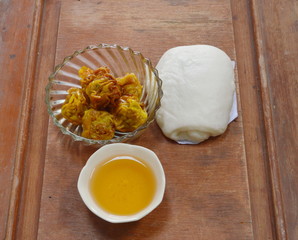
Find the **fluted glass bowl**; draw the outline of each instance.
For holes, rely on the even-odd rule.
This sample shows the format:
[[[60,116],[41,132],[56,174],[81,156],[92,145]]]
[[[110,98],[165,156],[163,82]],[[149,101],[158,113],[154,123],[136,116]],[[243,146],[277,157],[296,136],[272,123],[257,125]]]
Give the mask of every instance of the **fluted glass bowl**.
[[[71,136],[74,141],[81,141],[88,145],[96,145],[100,146],[111,143],[124,142],[133,139],[138,136],[154,121],[156,112],[160,105],[160,100],[162,96],[161,81],[158,76],[157,70],[153,67],[149,59],[146,58],[139,52],[134,51],[130,48],[117,45],[100,44],[98,45],[91,45],[82,50],[76,51],[70,56],[64,58],[63,62],[55,67],[54,71],[49,77],[49,82],[46,88],[46,102],[49,114],[52,118],[55,125],[59,127],[63,134]],[[72,87],[81,88],[80,83],[80,79],[78,75],[78,71],[82,66],[86,66],[92,69],[96,69],[102,66],[106,66],[110,68],[116,78],[123,76],[127,73],[134,73],[138,78],[143,87],[141,101],[145,104],[145,108],[149,117],[146,122],[133,132],[120,132],[116,131],[114,138],[107,140],[98,140],[88,139],[81,136],[82,130],[81,125],[74,125],[63,117],[61,113],[61,108],[67,95],[67,90]]]

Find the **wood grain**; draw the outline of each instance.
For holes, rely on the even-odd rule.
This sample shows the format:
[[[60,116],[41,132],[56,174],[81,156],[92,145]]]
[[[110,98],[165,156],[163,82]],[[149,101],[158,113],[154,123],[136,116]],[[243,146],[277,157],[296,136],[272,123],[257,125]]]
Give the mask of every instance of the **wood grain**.
[[[261,87],[259,73],[254,35],[254,30],[251,5],[246,1],[237,1],[232,1],[233,20],[236,46],[237,64],[239,79],[242,112],[243,116],[243,123],[247,162],[247,167],[249,182],[250,195],[254,234],[254,239],[275,239],[275,224],[272,220],[274,217],[272,206],[273,201],[271,191],[270,176],[267,171],[268,167],[268,156],[266,150],[266,138],[263,133],[265,128],[264,123],[263,110],[261,105],[262,101],[260,91]]]
[[[15,230],[15,239],[36,239],[37,237],[39,213],[40,209],[40,202],[43,174],[45,150],[47,141],[48,115],[45,106],[45,92],[44,88],[48,81],[48,77],[52,70],[51,68],[54,64],[55,41],[53,41],[52,34],[56,32],[58,27],[60,4],[59,2],[51,1],[42,6],[42,1],[36,10],[40,10],[39,15],[41,21],[42,19],[43,24],[39,23],[38,25],[40,29],[40,41],[37,50],[37,54],[36,69],[34,77],[35,80],[30,87],[33,89],[31,96],[32,100],[31,107],[35,111],[30,111],[30,124],[28,128],[29,135],[27,138],[27,150],[24,159],[26,168],[24,170],[22,186],[22,191],[20,197],[20,209],[17,215],[18,223]]]
[[[35,36],[35,5],[31,6],[31,1],[0,1],[0,23],[1,31],[0,46],[1,52],[0,63],[1,67],[0,78],[1,87],[0,94],[0,108],[1,116],[5,116],[2,120],[0,126],[1,139],[0,150],[1,154],[0,165],[0,195],[1,199],[0,210],[0,238],[12,239],[19,203],[19,194],[21,190],[21,186],[23,169],[26,139],[28,135],[28,110],[30,106],[30,89],[33,79],[32,75],[34,72],[34,60],[36,56],[34,50],[38,36]]]
[[[297,12],[298,8],[297,1],[275,1],[274,3],[270,1],[259,1],[257,0],[253,2],[253,9],[254,13],[256,41],[258,56],[258,61],[263,104],[263,110],[267,142],[269,166],[272,184],[272,193],[274,201],[274,214],[278,239],[296,239],[298,235],[298,167],[297,163],[298,159],[298,149],[296,141],[298,134],[297,128],[298,114],[298,105],[297,101],[298,85],[297,77],[298,41],[297,25],[298,19]]]
[[[186,1],[168,0],[138,1],[85,1],[69,0],[35,1],[31,0],[19,1],[0,1],[0,64],[0,112],[3,117],[0,126],[0,184],[0,239],[201,239],[262,239],[295,240],[298,234],[297,209],[298,190],[297,145],[297,66],[298,52],[297,1],[263,0]],[[231,124],[225,134],[195,146],[178,145],[164,137],[155,122],[139,139],[131,142],[154,150],[160,158],[166,172],[167,186],[164,200],[158,208],[141,221],[125,224],[110,224],[96,217],[83,205],[76,188],[77,177],[86,160],[96,149],[78,144],[63,136],[48,118],[44,101],[46,80],[55,65],[75,50],[100,42],[115,43],[128,46],[140,51],[156,64],[164,51],[174,46],[196,44],[211,44],[224,50],[238,64],[236,69],[239,118]]]
[[[166,139],[155,123],[133,144],[143,145],[155,151],[162,161],[166,173],[167,183],[165,199],[159,208],[139,222],[119,225],[109,224],[97,218],[83,205],[76,188],[77,177],[85,162],[94,150],[94,148],[80,145],[63,136],[53,124],[49,125],[41,202],[38,239],[83,239],[199,239],[253,239],[251,215],[242,120],[241,113],[239,118],[231,124],[228,130],[224,135],[195,146],[180,146]],[[235,60],[235,50],[231,12],[229,1],[215,2],[207,6],[203,0],[180,3],[169,1],[134,2],[130,1],[89,1],[88,3],[80,1],[62,1],[56,55],[56,64],[75,50],[98,42],[114,43],[131,46],[135,50],[139,50],[155,64],[167,49],[177,45],[209,44],[222,48]]]

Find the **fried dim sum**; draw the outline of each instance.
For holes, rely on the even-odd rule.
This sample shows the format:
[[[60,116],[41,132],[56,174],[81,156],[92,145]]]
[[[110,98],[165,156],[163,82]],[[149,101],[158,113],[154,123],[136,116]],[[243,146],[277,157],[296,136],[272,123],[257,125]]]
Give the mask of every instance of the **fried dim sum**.
[[[88,109],[88,102],[86,97],[82,89],[76,88],[70,88],[68,91],[68,95],[67,95],[64,103],[61,109],[61,112],[62,116],[70,122],[74,124],[78,125],[82,123],[82,118],[84,114],[84,111]]]

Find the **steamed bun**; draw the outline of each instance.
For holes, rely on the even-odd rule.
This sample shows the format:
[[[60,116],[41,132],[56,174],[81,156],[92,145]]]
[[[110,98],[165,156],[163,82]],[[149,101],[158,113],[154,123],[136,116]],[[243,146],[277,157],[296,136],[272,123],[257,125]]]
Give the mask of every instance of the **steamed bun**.
[[[234,72],[232,62],[225,52],[215,47],[207,45],[193,45],[173,48],[164,53],[157,65],[159,75],[163,82],[162,88],[164,94],[161,102],[161,106],[157,113],[156,120],[165,136],[171,139],[179,142],[183,141],[195,143],[201,142],[207,139],[211,136],[216,136],[225,132],[229,121],[229,115],[231,110],[235,88],[234,77]]]

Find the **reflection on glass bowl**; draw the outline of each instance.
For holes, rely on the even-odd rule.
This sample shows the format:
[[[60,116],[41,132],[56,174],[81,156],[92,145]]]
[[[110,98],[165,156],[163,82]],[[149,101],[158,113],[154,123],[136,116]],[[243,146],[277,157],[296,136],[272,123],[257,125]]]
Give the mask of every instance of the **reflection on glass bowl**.
[[[55,125],[59,127],[63,134],[71,136],[74,141],[81,141],[88,145],[96,145],[100,146],[111,143],[124,142],[135,138],[141,134],[155,119],[155,114],[159,107],[162,94],[161,85],[161,81],[158,76],[157,70],[153,67],[149,59],[146,58],[139,52],[134,51],[130,48],[117,45],[100,44],[98,45],[91,45],[82,50],[76,51],[70,56],[64,58],[63,62],[55,67],[54,71],[49,77],[49,82],[46,88],[46,102],[49,115],[51,116]],[[82,66],[86,66],[92,69],[96,69],[102,66],[106,66],[110,68],[116,78],[123,76],[127,73],[133,73],[136,75],[143,87],[140,101],[144,103],[148,116],[147,121],[135,130],[131,132],[122,132],[116,131],[114,137],[109,140],[96,140],[85,138],[81,136],[82,130],[82,126],[73,124],[63,117],[61,113],[61,108],[67,95],[67,90],[73,87],[77,88],[81,88],[80,79],[78,75],[78,71]]]

